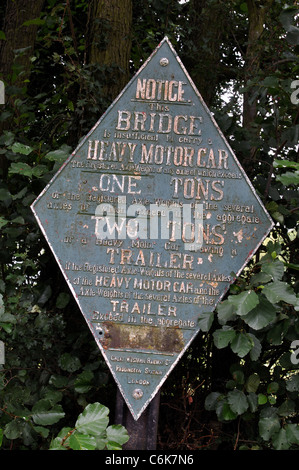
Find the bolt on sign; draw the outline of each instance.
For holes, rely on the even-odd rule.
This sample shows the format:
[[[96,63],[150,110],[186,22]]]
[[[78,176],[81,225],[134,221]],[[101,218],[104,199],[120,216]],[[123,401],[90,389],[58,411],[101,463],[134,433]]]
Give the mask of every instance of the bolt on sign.
[[[234,280],[232,272],[239,274],[272,228],[272,221],[169,41],[165,38],[83,140],[32,205],[33,212],[117,384],[135,420],[142,414],[199,331],[198,321],[203,313],[212,312]]]

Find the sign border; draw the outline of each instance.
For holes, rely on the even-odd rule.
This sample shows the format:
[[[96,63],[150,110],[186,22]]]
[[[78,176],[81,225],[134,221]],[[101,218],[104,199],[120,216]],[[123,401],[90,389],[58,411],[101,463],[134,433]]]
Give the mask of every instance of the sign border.
[[[35,206],[38,202],[48,190],[64,169],[98,126],[123,95],[133,82],[153,58],[164,43],[168,45],[198,98],[211,120],[220,137],[225,143],[239,169],[269,221],[269,226],[256,246],[248,255],[245,261],[236,274],[236,278],[240,274],[259,248],[274,226],[273,222],[251,182],[214,118],[211,112],[208,108],[198,90],[179,57],[167,36],[159,43],[159,44],[111,104],[92,128],[81,141],[76,148],[70,155],[40,194],[31,205],[31,209],[48,244],[55,258],[87,324],[88,322],[82,310],[77,296],[72,285],[65,272],[52,246],[49,241],[45,230],[35,210]],[[112,375],[134,419],[137,421],[167,379],[195,338],[199,334],[200,328],[196,332],[180,352],[175,360],[154,391],[144,404],[138,413],[135,413],[126,396],[121,384],[118,380],[106,355],[106,352],[99,340],[93,334],[93,336]],[[217,299],[215,303],[214,311],[217,305],[222,299],[233,282],[230,282],[226,289]]]

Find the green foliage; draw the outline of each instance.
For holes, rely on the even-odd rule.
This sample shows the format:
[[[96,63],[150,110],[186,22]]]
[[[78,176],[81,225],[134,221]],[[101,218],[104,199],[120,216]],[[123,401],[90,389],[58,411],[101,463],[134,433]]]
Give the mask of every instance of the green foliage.
[[[48,449],[52,436],[57,434],[61,422],[68,424],[73,415],[100,396],[104,404],[115,392],[115,385],[109,377],[107,368],[94,341],[90,338],[84,321],[35,222],[30,205],[60,167],[78,142],[81,130],[87,131],[99,116],[101,104],[100,94],[96,99],[90,96],[98,90],[89,69],[82,78],[79,57],[83,52],[78,52],[76,70],[70,66],[76,54],[71,49],[72,40],[66,36],[61,39],[63,4],[54,7],[49,1],[45,7],[43,20],[33,23],[39,26],[30,81],[24,89],[11,85],[5,87],[7,104],[0,107],[0,154],[1,160],[0,173],[0,338],[5,344],[5,364],[0,366],[0,427],[1,444],[3,449]],[[77,85],[79,75],[82,93],[76,93],[77,99],[82,101],[75,111],[70,94]],[[82,111],[85,103],[93,102],[89,125],[84,119]],[[87,5],[83,2],[76,2],[75,8],[78,15],[84,17]],[[63,61],[63,66],[56,63],[57,56]],[[66,20],[65,28],[70,28]]]
[[[231,367],[232,379],[227,381],[226,386],[229,391],[225,393],[213,392],[208,395],[205,402],[206,409],[215,411],[219,420],[225,422],[234,420],[240,417],[246,422],[258,418],[259,440],[258,448],[271,447],[277,450],[294,448],[298,446],[299,426],[296,421],[296,410],[298,410],[298,375],[294,375],[299,366],[291,363],[288,348],[292,339],[297,337],[299,328],[297,312],[299,307],[299,299],[292,286],[282,280],[285,274],[285,265],[277,254],[282,249],[278,244],[268,241],[267,252],[255,266],[259,269],[248,278],[248,285],[244,282],[239,282],[239,293],[231,294],[217,306],[217,319],[220,327],[214,329],[213,336],[215,346],[220,349],[229,347],[241,360]],[[278,358],[273,361],[271,350],[279,351]]]
[[[125,428],[120,425],[114,425],[108,426],[109,420],[108,415],[110,410],[99,403],[94,403],[86,406],[85,410],[79,415],[74,428],[63,428],[55,439],[51,443],[50,450],[101,450],[105,449],[110,450],[121,450],[123,445],[128,441],[129,437]]]

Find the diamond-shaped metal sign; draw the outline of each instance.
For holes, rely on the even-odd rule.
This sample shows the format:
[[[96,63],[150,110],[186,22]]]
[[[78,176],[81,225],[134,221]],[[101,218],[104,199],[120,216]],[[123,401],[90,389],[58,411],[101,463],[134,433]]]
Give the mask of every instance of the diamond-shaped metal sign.
[[[139,418],[199,331],[198,320],[203,312],[213,311],[233,281],[231,273],[239,274],[271,229],[273,223],[169,41],[165,38],[69,158],[34,203],[32,209],[72,292],[134,418]]]

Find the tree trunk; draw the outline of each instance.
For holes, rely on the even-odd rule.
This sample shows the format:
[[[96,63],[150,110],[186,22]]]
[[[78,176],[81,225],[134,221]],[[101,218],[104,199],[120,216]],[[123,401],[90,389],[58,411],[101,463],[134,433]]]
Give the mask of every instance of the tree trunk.
[[[44,0],[7,0],[3,30],[5,34],[6,40],[0,41],[0,79],[4,82],[5,86],[13,84],[18,87],[24,87],[30,76],[30,58],[33,54],[37,28],[39,26],[32,24],[24,27],[24,22],[38,18],[43,8]],[[4,179],[7,173],[8,165],[7,160],[3,154],[0,163],[0,174]],[[0,121],[0,136],[5,129],[11,128],[11,120]],[[5,104],[9,104],[10,100],[9,96],[5,95]],[[20,51],[16,54],[16,50]]]
[[[229,27],[228,22],[227,9],[230,2],[229,0],[226,5],[224,2],[211,2],[208,0],[191,0],[189,12],[190,18],[190,31],[191,29],[190,39],[194,46],[192,52],[186,50],[186,56],[183,60],[187,70],[192,70],[192,78],[196,85],[206,104],[211,107],[215,98],[216,90],[223,72],[221,69],[221,55],[222,57],[221,45],[226,33],[227,28]]]
[[[264,25],[266,20],[268,7],[270,7],[274,0],[266,0],[262,2],[255,0],[247,0],[249,26],[248,35],[248,43],[245,61],[246,61],[245,84],[251,78],[256,77],[257,74],[260,68],[260,63],[262,50],[262,46],[260,39],[264,29]],[[243,125],[246,129],[250,129],[253,122],[256,116],[256,99],[254,99],[254,88],[244,94],[243,113]]]
[[[3,29],[7,40],[0,41],[0,74],[5,83],[9,84],[13,83],[18,86],[23,86],[30,74],[30,58],[33,53],[36,34],[38,26],[34,24],[23,26],[27,21],[39,18],[45,0],[7,0],[4,24]],[[11,69],[15,64],[15,70]],[[14,51],[19,50],[17,54]]]
[[[118,95],[129,80],[129,63],[131,47],[132,6],[132,0],[94,0],[93,4],[92,21],[91,41],[89,53],[89,62],[92,64],[98,64],[105,67],[106,83],[105,92],[111,101]]]

